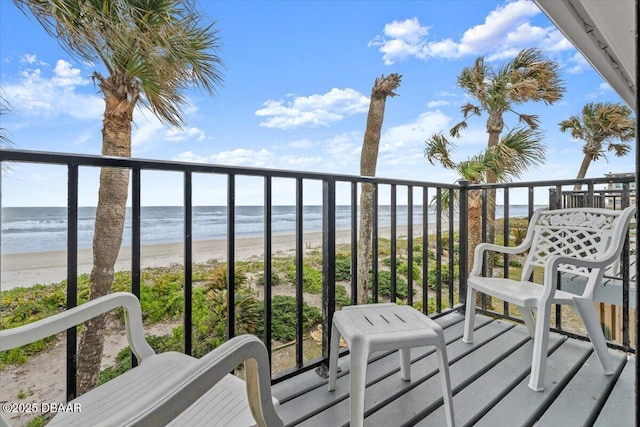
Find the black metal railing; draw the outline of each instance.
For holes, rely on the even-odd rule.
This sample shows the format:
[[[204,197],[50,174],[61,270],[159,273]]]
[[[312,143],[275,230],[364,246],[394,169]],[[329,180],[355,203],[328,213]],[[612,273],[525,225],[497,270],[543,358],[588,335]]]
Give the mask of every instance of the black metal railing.
[[[54,164],[67,169],[67,308],[77,305],[79,168],[123,167],[131,171],[131,292],[141,297],[141,221],[143,185],[141,175],[149,171],[177,172],[183,175],[184,243],[184,352],[190,354],[193,347],[192,337],[193,245],[193,224],[194,176],[205,175],[223,176],[226,181],[227,338],[236,334],[235,316],[236,214],[237,178],[247,176],[262,179],[264,222],[262,234],[264,244],[263,257],[264,333],[262,339],[272,355],[272,291],[273,179],[294,181],[295,224],[294,228],[296,309],[295,367],[274,375],[273,381],[278,382],[310,369],[327,366],[332,316],[336,309],[336,214],[338,207],[337,186],[347,189],[343,203],[349,206],[350,250],[351,273],[350,290],[352,304],[356,302],[357,286],[358,195],[365,183],[373,184],[374,191],[370,298],[374,303],[386,298],[395,302],[398,296],[398,260],[401,242],[407,261],[407,298],[402,301],[419,307],[426,315],[437,316],[461,309],[465,302],[468,261],[468,195],[471,190],[481,190],[483,203],[482,232],[486,241],[488,199],[495,189],[504,242],[508,244],[514,215],[529,219],[538,206],[560,207],[578,199],[577,192],[565,197],[568,188],[578,182],[586,186],[585,194],[579,194],[580,204],[591,206],[613,199],[613,205],[629,206],[632,199],[630,185],[634,177],[479,185],[470,185],[465,182],[450,184],[281,170],[222,166],[207,164],[12,150],[0,150],[0,162]],[[305,183],[321,183],[322,193],[322,322],[322,357],[306,361],[303,349],[304,333],[303,327],[304,213]],[[629,341],[629,297],[631,279],[629,272],[629,249],[621,261],[625,339],[617,346],[628,351],[634,350]],[[76,329],[72,327],[67,334],[67,393],[69,400],[75,396]],[[381,295],[379,284],[381,244],[387,225],[390,282],[389,297]],[[486,313],[518,321],[506,303],[499,310],[488,307],[485,301],[481,308]],[[619,182],[623,189],[608,192],[595,187]],[[556,330],[576,336],[563,328],[562,314],[556,314]],[[422,257],[420,278],[415,277],[413,266],[419,264],[418,256]],[[503,275],[509,276],[509,257],[503,258]],[[382,213],[388,213],[388,223],[380,224]],[[406,226],[406,236],[398,235],[399,226]],[[399,214],[399,208],[406,209],[406,218]],[[435,254],[434,266],[427,261]],[[421,250],[415,241],[421,237]],[[441,197],[448,191],[449,198]]]
[[[275,375],[274,383],[295,375],[300,371],[326,365],[329,352],[329,337],[331,321],[336,305],[335,261],[336,251],[336,184],[349,186],[351,240],[349,245],[351,254],[351,302],[355,304],[358,259],[357,255],[358,193],[363,183],[372,183],[374,189],[373,220],[373,245],[371,271],[371,301],[383,300],[379,288],[379,240],[383,234],[379,218],[382,210],[388,213],[390,269],[390,299],[395,301],[398,295],[397,268],[398,236],[398,193],[406,193],[407,216],[406,251],[408,259],[408,303],[421,305],[423,313],[431,315],[441,315],[460,307],[464,293],[453,279],[454,264],[453,245],[463,247],[454,231],[454,223],[464,224],[464,211],[454,211],[452,202],[459,190],[457,185],[452,185],[402,180],[265,169],[220,166],[216,165],[14,150],[1,150],[0,157],[2,162],[56,165],[67,168],[68,187],[67,192],[67,308],[77,305],[78,279],[78,204],[79,168],[115,167],[129,169],[131,173],[131,291],[139,297],[141,293],[141,230],[142,195],[145,190],[141,177],[147,171],[181,172],[183,176],[184,218],[183,254],[184,274],[184,353],[191,354],[193,346],[192,338],[193,244],[193,177],[202,174],[225,176],[227,184],[226,260],[227,264],[227,338],[235,335],[235,280],[236,250],[236,178],[243,176],[262,177],[264,188],[264,225],[263,229],[264,251],[264,333],[263,340],[270,354],[272,350],[271,324],[272,266],[272,228],[273,178],[295,180],[295,230],[296,310],[297,314],[295,368]],[[303,232],[304,184],[310,181],[322,183],[322,319],[324,335],[322,345],[322,358],[305,361],[303,350]],[[442,252],[442,240],[447,239],[449,252],[448,277],[443,277],[441,256],[437,257],[435,284],[429,282],[429,234],[435,235],[438,254]],[[72,327],[67,334],[67,387],[69,400],[75,396],[76,329]],[[417,283],[413,276],[414,250],[414,223],[416,219],[422,222],[421,234],[423,238],[421,283]],[[452,191],[451,205],[443,207],[439,197],[442,191]],[[420,301],[414,300],[415,286],[422,288]],[[388,206],[381,203],[382,193],[388,194],[389,200]],[[436,299],[435,309],[430,310],[429,297]],[[436,208],[430,208],[430,199],[435,194]],[[423,203],[414,206],[415,192]],[[444,230],[442,221],[448,222],[448,229]],[[446,300],[443,291],[445,285],[448,289]]]

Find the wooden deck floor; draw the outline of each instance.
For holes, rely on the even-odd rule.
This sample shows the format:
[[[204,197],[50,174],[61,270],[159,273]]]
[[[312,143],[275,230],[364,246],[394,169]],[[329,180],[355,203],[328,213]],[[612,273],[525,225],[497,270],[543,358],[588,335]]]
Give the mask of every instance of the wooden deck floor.
[[[608,377],[604,375],[589,343],[551,333],[545,392],[534,392],[527,387],[531,358],[532,342],[523,326],[478,315],[474,344],[466,344],[461,341],[464,319],[462,315],[453,313],[436,320],[444,328],[453,390],[456,425],[503,426],[586,426],[590,425],[623,427],[635,425],[634,392],[635,357],[628,359],[625,353],[610,350],[615,359],[616,373]],[[412,348],[412,381],[403,381],[400,377],[397,352],[375,354],[369,361],[365,399],[365,426],[445,426],[445,420],[436,357],[432,347]],[[348,426],[349,410],[348,356],[343,356],[339,362],[342,372],[334,392],[327,392],[327,381],[311,371],[273,386],[273,393],[281,402],[281,414],[287,426]]]

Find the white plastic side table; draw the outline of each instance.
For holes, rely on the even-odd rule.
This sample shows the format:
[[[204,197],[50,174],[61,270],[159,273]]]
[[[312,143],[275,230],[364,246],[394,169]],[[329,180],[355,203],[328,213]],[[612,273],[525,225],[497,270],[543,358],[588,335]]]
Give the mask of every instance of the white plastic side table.
[[[364,416],[364,398],[366,383],[366,373],[368,357],[371,353],[388,350],[399,350],[402,380],[410,381],[411,374],[410,348],[431,345],[436,346],[447,425],[454,427],[454,418],[452,396],[445,341],[442,329],[437,323],[411,306],[385,303],[350,306],[345,307],[333,315],[329,368],[329,391],[335,390],[340,336],[344,337],[350,349],[350,423],[352,427],[363,426]]]

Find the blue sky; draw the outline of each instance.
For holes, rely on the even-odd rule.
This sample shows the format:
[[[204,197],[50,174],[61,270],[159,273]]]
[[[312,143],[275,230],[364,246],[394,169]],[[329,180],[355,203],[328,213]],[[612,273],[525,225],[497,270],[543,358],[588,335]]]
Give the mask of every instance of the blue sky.
[[[378,164],[377,176],[451,183],[457,179],[455,173],[430,164],[423,156],[425,139],[435,132],[446,131],[461,119],[460,106],[468,101],[456,85],[456,76],[480,55],[497,68],[525,47],[540,47],[547,57],[557,61],[567,90],[563,100],[552,106],[525,104],[517,111],[539,114],[547,148],[546,164],[522,176],[522,180],[575,178],[582,156],[582,144],[557,130],[559,121],[578,113],[586,102],[623,102],[531,1],[461,1],[346,1],[199,1],[199,5],[208,19],[215,20],[223,45],[218,53],[225,62],[224,85],[214,97],[196,91],[190,92],[183,130],[166,128],[147,110],[134,112],[133,157],[353,174],[357,175],[371,87],[376,77],[395,72],[403,76],[397,97],[388,99]],[[98,64],[88,64],[72,58],[34,21],[27,18],[10,1],[0,1],[0,84],[12,111],[1,120],[18,149],[100,154],[103,101],[90,77],[94,71],[105,72]],[[66,181],[63,168],[16,164],[3,178],[3,206],[64,206]],[[143,174],[143,205],[178,205],[182,202],[181,176]],[[459,142],[455,157],[458,161],[486,147],[485,117],[472,119]],[[195,203],[203,205],[224,204],[224,184],[204,179],[196,182]],[[609,172],[634,171],[634,153],[624,158],[592,163],[586,176],[597,177]],[[92,170],[81,170],[80,204],[95,205],[98,175]],[[248,180],[240,184],[239,204],[253,204],[262,190],[261,182]],[[274,203],[293,204],[291,182],[277,183]],[[516,116],[505,116],[508,128],[516,125]],[[319,203],[319,195],[308,195],[307,203]]]

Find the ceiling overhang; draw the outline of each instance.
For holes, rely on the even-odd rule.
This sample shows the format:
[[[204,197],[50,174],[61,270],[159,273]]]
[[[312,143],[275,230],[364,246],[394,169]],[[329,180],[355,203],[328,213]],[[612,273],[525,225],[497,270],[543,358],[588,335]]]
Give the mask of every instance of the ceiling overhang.
[[[564,35],[571,41],[582,54],[633,110],[637,112],[636,97],[636,31],[635,0],[600,1],[588,0],[533,0]]]

